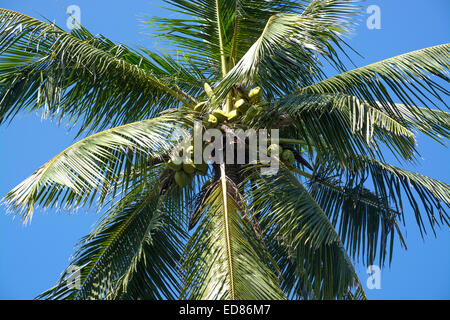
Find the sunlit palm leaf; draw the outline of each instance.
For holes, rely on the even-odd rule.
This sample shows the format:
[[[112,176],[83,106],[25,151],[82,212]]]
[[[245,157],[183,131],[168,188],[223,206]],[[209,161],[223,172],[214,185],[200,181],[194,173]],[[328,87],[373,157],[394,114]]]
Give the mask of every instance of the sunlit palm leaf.
[[[338,47],[341,40],[339,36],[346,33],[354,15],[359,13],[360,7],[355,5],[355,1],[327,0],[315,0],[301,13],[279,13],[270,17],[264,29],[259,37],[220,83],[217,95],[221,96],[229,91],[232,85],[239,83],[246,84],[257,84],[263,86],[270,97],[293,91],[296,85],[306,86],[323,77],[318,58],[319,54],[342,67],[333,45]]]
[[[49,24],[19,13],[0,8],[0,123],[12,119],[20,110],[42,110],[44,115],[67,120],[73,123],[80,123],[83,131],[88,128],[92,130],[144,119],[154,115],[161,110],[184,103],[193,103],[186,94],[177,85],[182,83],[176,80],[179,75],[168,73],[163,74],[157,63],[152,62],[144,55],[131,50],[122,45],[117,45],[102,36],[94,36],[82,27],[76,29],[70,34],[53,24]],[[187,79],[192,85],[182,87],[190,91],[195,90],[196,83],[191,78]]]
[[[161,161],[163,155],[167,155],[176,142],[170,139],[170,135],[177,126],[181,123],[178,116],[169,114],[161,117],[125,125],[100,132],[79,141],[62,152],[44,165],[6,195],[5,199],[11,210],[22,213],[22,217],[26,222],[30,220],[35,206],[40,206],[44,208],[55,206],[67,209],[74,209],[91,201],[99,194],[106,192],[119,180],[119,175],[124,169],[126,173],[126,179],[130,180],[134,177],[131,173],[133,163],[148,165],[154,159]]]
[[[267,114],[263,115],[256,121],[259,125],[272,123],[277,127],[281,119],[290,125],[295,126],[298,134],[297,138],[305,141],[320,154],[334,153],[335,158],[346,157],[351,154],[363,153],[381,155],[380,150],[381,145],[386,145],[395,155],[407,160],[414,159],[417,155],[414,135],[410,128],[414,128],[414,122],[392,118],[387,114],[352,96],[341,94],[300,94],[298,95],[288,95],[278,100],[276,104],[267,108]]]
[[[435,76],[447,82],[450,80],[447,75],[450,64],[450,43],[436,46],[422,49],[391,58],[340,74],[307,87],[298,90],[303,93],[343,93],[355,96],[400,122],[408,122],[426,134],[435,137],[437,133],[448,137],[448,115],[445,116],[445,120],[435,121],[440,115],[417,107],[417,105],[441,107],[437,104],[446,105],[441,95],[449,95],[449,91],[428,76]],[[393,102],[394,96],[401,102],[403,107]],[[430,133],[428,129],[433,129]]]
[[[259,37],[267,21],[272,15],[283,12],[295,13],[305,7],[297,1],[283,0],[266,1],[262,0],[206,0],[196,1],[174,0],[165,0],[175,18],[166,18],[150,16],[144,18],[143,23],[150,28],[149,35],[160,37],[176,45],[177,49],[186,53],[198,64],[210,69],[216,79],[220,79],[222,74],[221,65],[222,54],[226,56],[227,62],[227,67],[231,67],[248,49]],[[219,40],[219,27],[221,35]]]

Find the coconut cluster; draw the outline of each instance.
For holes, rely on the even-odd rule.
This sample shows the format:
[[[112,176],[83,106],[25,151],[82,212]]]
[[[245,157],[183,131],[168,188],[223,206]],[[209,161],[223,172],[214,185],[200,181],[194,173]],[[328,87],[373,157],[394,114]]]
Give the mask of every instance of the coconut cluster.
[[[284,163],[289,166],[292,166],[295,160],[295,158],[294,154],[291,150],[287,149],[283,149],[280,145],[276,144],[272,144],[267,148],[267,153],[269,156],[273,155],[277,155],[283,163]]]
[[[197,104],[192,110],[199,114],[203,114],[203,124],[206,129],[215,128],[222,124],[228,125],[236,121],[249,122],[259,113],[264,110],[261,105],[262,91],[260,87],[252,88],[250,91],[242,90],[235,96],[231,110],[227,112],[221,109],[213,90],[206,82],[204,86],[205,91],[209,98],[209,101],[203,101]],[[194,148],[192,140],[190,147],[184,148],[180,151],[179,158],[184,157],[185,160],[181,162],[171,158],[168,162],[168,167],[174,171],[174,177],[177,184],[181,187],[183,187],[191,183],[196,174],[206,175],[208,170],[208,163],[195,164],[193,160]],[[277,144],[271,144],[266,151],[269,156],[276,155],[287,165],[292,165],[295,160],[293,152],[288,149],[283,150],[281,146]],[[211,111],[215,106],[216,108]]]
[[[199,164],[195,164],[193,160],[194,152],[193,141],[190,146],[181,149],[179,154],[180,158],[176,160],[174,156],[169,160],[167,165],[171,170],[175,172],[174,175],[175,182],[181,187],[183,187],[190,183],[196,174],[206,175],[208,170],[208,165],[205,161]],[[185,157],[182,162],[180,160],[184,153]]]
[[[227,112],[218,107],[204,115],[203,120],[203,125],[208,129],[217,127],[221,123],[225,122],[228,123],[232,123],[240,119],[245,120],[251,120],[263,109],[260,105],[262,95],[262,91],[260,87],[255,87],[246,94],[244,93],[238,94],[234,101],[233,108]],[[205,91],[210,99],[211,106],[217,105],[217,100],[211,87],[205,82],[204,87]],[[207,101],[203,101],[196,105],[193,110],[197,112],[202,112],[207,105]]]

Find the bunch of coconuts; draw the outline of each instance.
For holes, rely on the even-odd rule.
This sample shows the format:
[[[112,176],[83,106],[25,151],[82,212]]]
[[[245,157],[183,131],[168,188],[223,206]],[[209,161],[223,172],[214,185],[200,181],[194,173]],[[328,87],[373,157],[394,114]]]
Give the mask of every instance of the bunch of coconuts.
[[[248,122],[264,109],[259,105],[262,97],[262,92],[260,87],[255,87],[247,93],[241,92],[236,97],[233,105],[233,109],[228,112],[223,111],[221,108],[217,108],[212,111],[205,114],[203,118],[203,124],[207,130],[213,128],[224,122],[231,123],[241,118]],[[181,150],[179,156],[182,157],[183,153],[189,157],[187,161],[179,163],[172,158],[168,161],[168,167],[175,172],[174,177],[177,184],[181,187],[189,185],[196,174],[206,175],[208,170],[208,164],[204,162],[200,164],[194,164],[193,159],[194,147],[192,141],[190,146]],[[292,165],[295,160],[293,152],[287,149],[283,150],[281,146],[277,144],[271,144],[266,151],[269,156],[273,154],[278,155],[281,160],[287,165]],[[218,105],[216,97],[212,88],[205,82],[204,87],[205,91],[209,98],[211,106]],[[208,106],[208,101],[204,101],[197,104],[193,109],[193,111],[200,113]]]
[[[225,121],[231,123],[237,120],[244,115],[249,120],[253,118],[258,113],[262,111],[262,107],[257,104],[261,101],[262,92],[260,87],[255,87],[247,94],[239,94],[235,100],[233,107],[233,109],[228,112],[223,111],[221,108],[217,108],[203,117],[203,123],[206,129],[215,128],[219,124]],[[209,97],[212,105],[218,104],[213,90],[206,82],[204,86],[205,91]],[[193,110],[200,113],[207,104],[207,101],[203,101],[196,105]]]
[[[174,177],[176,183],[181,187],[183,187],[190,183],[196,174],[206,175],[208,170],[208,165],[205,161],[199,164],[195,164],[193,160],[194,149],[193,142],[189,147],[181,149],[179,155],[180,155],[180,159],[183,154],[188,155],[187,161],[175,161],[173,156],[168,162],[168,168],[175,172]]]
[[[243,94],[239,94],[234,104],[234,108],[228,114],[228,121],[232,122],[236,120],[240,117],[245,115],[245,119],[252,119],[258,112],[262,111],[262,107],[257,104],[261,101],[262,92],[260,87],[256,87],[251,89],[248,95]]]
[[[274,155],[278,155],[281,161],[287,165],[292,166],[295,160],[295,158],[294,154],[291,150],[287,149],[283,149],[280,145],[276,144],[272,144],[267,148],[267,153],[269,156]]]

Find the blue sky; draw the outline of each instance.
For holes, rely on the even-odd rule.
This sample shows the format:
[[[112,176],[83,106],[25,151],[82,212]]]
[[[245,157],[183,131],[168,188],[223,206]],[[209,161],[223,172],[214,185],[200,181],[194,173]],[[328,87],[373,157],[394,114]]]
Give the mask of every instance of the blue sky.
[[[65,267],[77,241],[90,231],[99,215],[84,211],[73,214],[62,212],[36,210],[31,225],[23,226],[19,220],[7,215],[4,207],[0,207],[0,299],[31,299],[54,284]],[[379,0],[365,2],[363,6],[376,5],[381,9],[381,29],[368,30],[366,23],[369,14],[363,15],[355,33],[346,41],[365,58],[354,57],[356,64],[360,66],[413,50],[449,42],[450,28],[450,0],[423,0]],[[366,288],[367,273],[361,264],[356,265],[359,274],[369,299],[450,299],[450,229],[446,228],[438,230],[436,238],[431,234],[422,240],[414,221],[413,215],[411,211],[406,213],[406,230],[407,252],[396,245],[392,265],[381,271],[381,290],[370,290]],[[142,34],[143,28],[137,20],[142,14],[165,15],[171,14],[157,6],[162,1],[144,1],[68,0],[0,0],[0,7],[19,11],[38,18],[43,16],[65,28],[67,17],[65,10],[69,5],[78,5],[81,10],[81,22],[94,34],[101,33],[113,41],[133,45],[142,45],[154,50],[161,48],[158,43]],[[68,131],[64,124],[58,125],[48,120],[41,120],[41,114],[20,114],[11,125],[0,127],[0,196],[4,195],[48,160],[73,143],[75,131]],[[450,151],[420,134],[418,141],[423,160],[420,164],[406,168],[450,183]]]

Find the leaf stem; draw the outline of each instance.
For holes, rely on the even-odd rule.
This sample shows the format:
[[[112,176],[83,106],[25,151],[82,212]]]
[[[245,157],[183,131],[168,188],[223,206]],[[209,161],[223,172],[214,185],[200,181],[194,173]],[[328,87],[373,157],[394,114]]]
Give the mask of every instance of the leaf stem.
[[[306,142],[301,140],[285,138],[279,138],[279,143],[290,144],[308,145],[310,145]]]
[[[230,229],[229,225],[230,225],[228,210],[227,187],[226,175],[225,168],[225,164],[221,162],[220,166],[221,176],[221,183],[223,196],[224,212],[225,233],[227,250],[227,258],[229,270],[230,286],[231,296],[231,300],[235,300],[234,276],[232,258],[232,251],[231,242]]]
[[[216,9],[216,13],[217,25],[219,40],[219,46],[221,58],[221,62],[222,74],[224,77],[227,73],[226,59],[224,54],[223,41],[222,29],[220,16],[219,7],[219,1],[217,0],[215,1]]]

